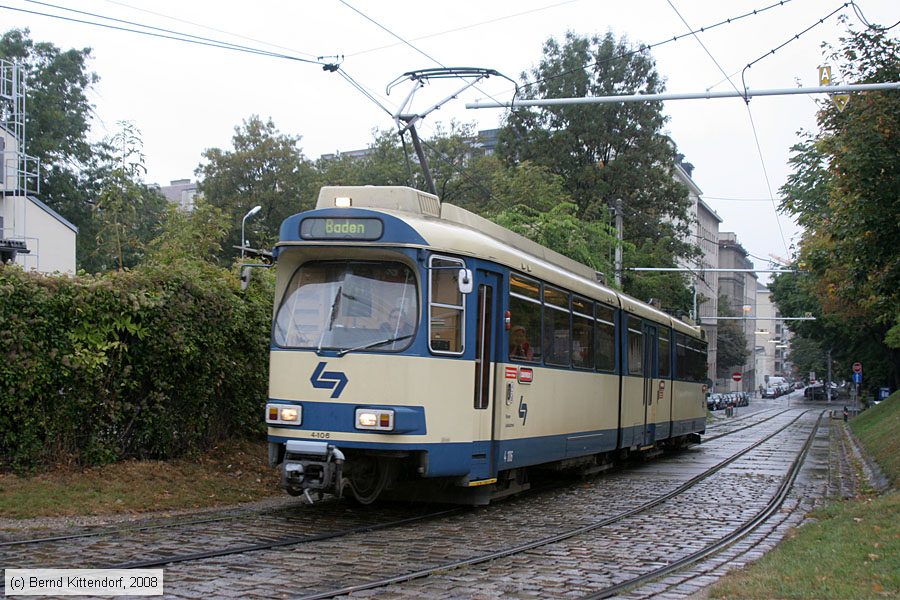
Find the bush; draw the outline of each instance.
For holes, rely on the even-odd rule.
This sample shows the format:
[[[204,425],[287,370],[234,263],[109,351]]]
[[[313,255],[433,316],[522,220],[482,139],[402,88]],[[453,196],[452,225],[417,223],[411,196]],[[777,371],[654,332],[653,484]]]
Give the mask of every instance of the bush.
[[[170,458],[201,449],[230,436],[252,435],[264,431],[261,415],[266,396],[268,349],[272,291],[271,280],[258,277],[247,292],[240,291],[236,275],[206,263],[184,261],[164,266],[147,265],[128,272],[72,277],[26,273],[14,265],[0,267],[0,462],[20,470],[62,460],[73,460],[82,464],[101,464],[125,458]]]

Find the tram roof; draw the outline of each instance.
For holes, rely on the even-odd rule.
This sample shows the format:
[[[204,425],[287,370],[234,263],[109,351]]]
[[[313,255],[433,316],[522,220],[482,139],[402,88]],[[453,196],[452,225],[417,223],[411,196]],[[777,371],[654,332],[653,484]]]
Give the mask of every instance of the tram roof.
[[[356,208],[385,212],[402,219],[428,242],[429,247],[454,253],[492,260],[525,274],[622,308],[638,316],[673,326],[676,330],[696,336],[702,335],[699,327],[690,325],[656,308],[610,288],[599,282],[601,274],[587,266],[539,244],[469,211],[448,203],[441,203],[437,196],[404,186],[326,186],[321,189],[315,209]]]

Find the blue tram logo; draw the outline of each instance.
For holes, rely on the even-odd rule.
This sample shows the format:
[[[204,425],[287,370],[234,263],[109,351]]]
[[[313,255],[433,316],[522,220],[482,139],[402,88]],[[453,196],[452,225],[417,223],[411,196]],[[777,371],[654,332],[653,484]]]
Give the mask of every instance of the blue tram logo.
[[[323,372],[327,363],[323,361],[318,364],[311,377],[310,381],[313,387],[319,389],[332,389],[331,399],[338,398],[341,394],[348,382],[347,376],[341,372]]]

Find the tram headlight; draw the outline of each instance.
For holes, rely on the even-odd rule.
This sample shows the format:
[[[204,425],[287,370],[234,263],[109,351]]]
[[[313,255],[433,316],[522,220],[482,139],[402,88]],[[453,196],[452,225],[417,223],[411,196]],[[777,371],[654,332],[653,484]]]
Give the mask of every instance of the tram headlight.
[[[302,406],[296,405],[270,404],[266,405],[266,422],[270,424],[283,424],[298,425],[302,423]]]
[[[356,410],[356,421],[355,425],[357,429],[373,430],[380,431],[392,431],[394,428],[394,411],[387,409],[363,409],[361,408]]]

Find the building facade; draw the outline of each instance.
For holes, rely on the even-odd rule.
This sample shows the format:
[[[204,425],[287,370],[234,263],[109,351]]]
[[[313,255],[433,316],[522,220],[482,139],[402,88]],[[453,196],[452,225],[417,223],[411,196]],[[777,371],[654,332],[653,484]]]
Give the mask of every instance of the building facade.
[[[195,201],[198,194],[197,189],[197,182],[193,182],[189,179],[180,179],[178,180],[172,180],[168,186],[159,186],[159,190],[166,198],[170,202],[177,205],[179,209],[188,212],[194,210]]]
[[[39,178],[40,168],[39,161],[26,153],[24,141],[25,127],[25,87],[21,72],[16,64],[0,60],[0,154],[0,261],[17,263],[26,269],[46,273],[76,273],[76,237],[79,229],[39,199],[40,183]]]
[[[739,383],[727,378],[720,380],[718,385],[724,389],[753,389],[757,386],[756,379],[756,366],[753,358],[756,345],[754,340],[757,323],[757,298],[758,278],[756,273],[746,271],[755,268],[747,252],[740,243],[734,232],[721,232],[719,239],[719,268],[731,270],[719,274],[719,289],[721,300],[727,301],[727,307],[721,307],[720,314],[727,312],[746,319],[739,321],[740,329],[746,338],[748,357],[743,365],[727,365],[742,373],[742,379]]]
[[[770,291],[765,285],[759,284],[757,288],[756,308],[759,316],[757,322],[757,330],[755,334],[755,347],[754,351],[756,375],[756,388],[765,387],[770,376],[777,376],[791,378],[793,369],[790,361],[789,348],[792,334],[781,319],[782,316],[772,300]]]
[[[691,317],[698,322],[706,334],[708,343],[708,353],[707,376],[710,381],[715,381],[717,366],[718,325],[714,317],[718,315],[719,273],[709,270],[717,268],[719,261],[719,227],[723,219],[702,200],[702,191],[692,178],[694,167],[680,155],[676,155],[675,172],[676,179],[686,186],[691,204],[689,209],[691,233],[686,241],[697,247],[700,253],[698,258],[692,263],[681,263],[680,267],[690,269],[695,299]]]

